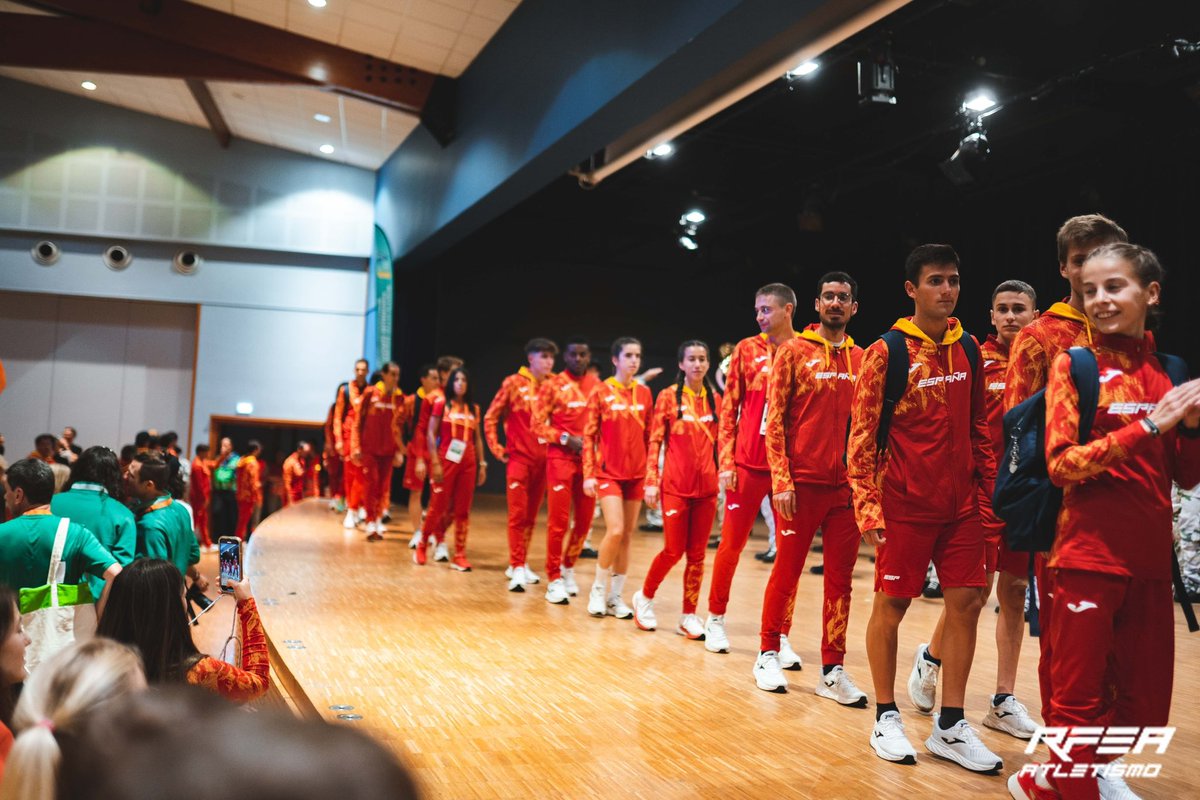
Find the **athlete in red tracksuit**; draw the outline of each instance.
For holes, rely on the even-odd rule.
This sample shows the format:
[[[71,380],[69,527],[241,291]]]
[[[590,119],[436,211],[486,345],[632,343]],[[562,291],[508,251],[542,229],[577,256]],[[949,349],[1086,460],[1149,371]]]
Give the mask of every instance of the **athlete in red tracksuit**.
[[[558,348],[551,340],[536,337],[525,346],[528,365],[503,381],[484,417],[484,433],[490,450],[497,459],[506,465],[506,494],[508,513],[508,532],[510,575],[510,590],[523,592],[526,581],[528,550],[536,517],[545,494],[546,468],[546,443],[533,433],[531,425],[531,412],[541,384],[551,374]],[[503,421],[507,448],[499,440],[499,428]]]
[[[357,424],[352,430],[351,441],[353,461],[361,466],[365,477],[365,502],[368,513],[367,526],[368,541],[380,541],[385,528],[382,517],[394,466],[403,465],[404,451],[402,432],[407,410],[403,394],[398,387],[400,368],[393,362],[388,362],[381,367],[381,381],[365,389],[361,395]]]
[[[483,457],[483,441],[481,433],[481,416],[478,405],[471,402],[469,376],[464,368],[458,367],[450,372],[445,390],[447,397],[438,399],[431,407],[427,436],[431,475],[431,498],[424,542],[417,546],[414,556],[416,563],[424,565],[429,542],[442,543],[451,515],[455,526],[455,553],[450,567],[463,572],[472,571],[464,553],[469,531],[469,515],[475,489],[485,481],[487,464]]]
[[[324,428],[324,436],[322,458],[322,462],[328,478],[328,484],[331,497],[331,509],[340,511],[345,503],[343,475],[344,471],[341,456],[338,450],[336,440],[334,435],[336,402],[330,406]]]
[[[554,581],[562,579],[561,587],[569,597],[579,592],[573,571],[592,521],[596,500],[583,492],[582,449],[588,397],[601,381],[587,371],[591,358],[589,345],[581,339],[567,340],[563,354],[565,369],[541,384],[531,415],[531,426],[535,435],[547,442],[546,478],[547,482],[547,601],[563,605]]]
[[[764,498],[772,488],[765,447],[766,391],[773,356],[778,346],[797,336],[791,325],[796,302],[794,290],[782,284],[768,284],[755,293],[756,318],[762,333],[738,342],[731,358],[719,428],[719,481],[725,488],[725,514],[721,531],[721,541],[715,557],[708,601],[709,615],[705,627],[705,647],[709,652],[728,653],[730,648],[724,620],[734,573]],[[786,669],[800,669],[800,660],[786,643],[786,637],[781,645],[785,652]],[[790,612],[782,627],[785,638],[791,623]],[[784,522],[775,512],[776,531]]]
[[[1098,404],[1088,441],[1079,443],[1079,393],[1070,376],[1070,355],[1060,353],[1053,362],[1047,387],[1046,457],[1050,479],[1065,490],[1047,570],[1053,576],[1055,624],[1050,628],[1052,693],[1045,715],[1047,727],[1113,726],[1132,729],[1168,724],[1174,666],[1174,617],[1171,580],[1172,539],[1171,481],[1187,488],[1200,482],[1200,381],[1194,380],[1175,388],[1154,352],[1154,340],[1145,330],[1147,307],[1159,301],[1163,272],[1152,253],[1135,245],[1109,244],[1090,254],[1080,275],[1087,314],[1096,328],[1093,347],[1099,371]],[[1036,791],[1029,774],[1014,774],[1008,783],[1014,797],[1096,798],[1101,796],[1095,775],[1065,777],[1074,766],[1108,763],[1113,756],[1096,752],[1096,745],[1075,745],[1065,758],[1051,749],[1051,775],[1040,777]],[[1123,778],[1102,774],[1108,796],[1123,788]]]
[[[407,414],[405,437],[408,443],[406,451],[406,462],[403,477],[403,486],[409,493],[408,507],[410,524],[414,530],[409,545],[412,549],[423,539],[422,524],[422,493],[428,477],[428,465],[424,453],[427,438],[419,424],[423,420],[428,425],[429,411],[427,407],[435,399],[441,395],[441,378],[435,365],[421,366],[420,385],[415,393],[406,396]]]
[[[915,248],[906,261],[906,291],[914,301],[914,317],[900,319],[892,328],[905,335],[907,382],[891,418],[889,435],[881,451],[876,440],[883,407],[889,351],[885,340],[875,341],[865,352],[855,392],[848,448],[848,475],[858,528],[877,553],[874,601],[867,631],[867,647],[877,701],[875,726],[869,741],[879,758],[913,764],[917,756],[905,734],[895,699],[898,629],[913,598],[920,595],[929,561],[933,560],[944,588],[946,619],[941,660],[943,684],[941,709],[925,746],[930,752],[974,771],[991,771],[1003,765],[1001,759],[986,748],[962,715],[985,579],[985,545],[978,504],[979,491],[992,492],[996,464],[991,450],[982,370],[970,362],[961,325],[951,315],[960,293],[958,257],[951,246],[930,244]],[[916,657],[918,678],[928,673],[927,658],[921,646]],[[935,704],[932,694],[921,710],[928,713]],[[925,696],[913,691],[911,678],[910,692],[916,705]]]
[[[634,622],[641,630],[654,630],[657,624],[653,601],[659,586],[670,569],[686,554],[687,559],[683,582],[683,612],[676,631],[690,639],[703,638],[703,627],[696,613],[703,576],[706,547],[716,513],[717,479],[715,456],[720,397],[706,379],[710,364],[708,345],[698,340],[689,340],[679,346],[679,373],[674,384],[659,393],[651,420],[645,484],[645,501],[650,507],[662,506],[664,545],[651,564],[641,590],[633,596]],[[659,453],[664,453],[661,479],[659,472]]]
[[[196,447],[196,455],[192,462],[189,484],[189,501],[193,509],[195,531],[202,547],[211,548],[212,542],[209,527],[209,511],[212,495],[211,463],[207,457],[210,449],[208,445],[203,444]]]
[[[354,528],[360,517],[366,518],[365,492],[366,482],[362,464],[354,461],[352,443],[353,431],[359,427],[359,412],[362,394],[367,387],[368,363],[365,359],[359,359],[355,364],[353,381],[340,385],[335,399],[334,420],[334,432],[337,448],[343,459],[343,478],[347,508],[347,514],[343,524],[348,528]]]
[[[614,376],[601,383],[589,398],[583,440],[583,491],[597,498],[607,529],[599,549],[597,568],[588,603],[588,613],[599,618],[611,613],[619,619],[630,619],[634,613],[621,597],[629,561],[630,535],[636,523],[643,496],[652,399],[649,389],[635,379],[641,365],[641,342],[631,337],[619,337],[612,344]],[[611,574],[613,587],[608,592],[608,579]]]
[[[994,578],[999,608],[996,624],[997,666],[996,690],[982,724],[1022,739],[1030,739],[1038,727],[1025,706],[1014,697],[1017,667],[1024,634],[1024,612],[1030,554],[1009,550],[1005,538],[1005,524],[993,513],[991,497],[981,490],[979,504],[986,545],[985,555],[986,585],[983,590],[983,602],[987,604]],[[1032,287],[1018,279],[1002,282],[993,292],[990,318],[996,330],[980,346],[989,427],[993,452],[999,465],[1006,447],[1003,428],[1004,396],[1011,343],[1018,333],[1037,318],[1036,293]],[[940,660],[942,631],[945,617],[943,612],[925,650],[933,660]],[[935,670],[929,677],[934,692],[937,674]]]
[[[823,531],[824,587],[821,648],[823,671],[815,692],[845,705],[864,706],[867,700],[844,669],[853,567],[857,558],[860,535],[854,519],[845,468],[845,439],[837,434],[846,430],[863,352],[845,332],[846,325],[857,311],[857,283],[847,274],[833,271],[820,278],[815,306],[820,320],[777,349],[767,389],[766,451],[771,473],[774,510],[784,519],[776,532],[777,554],[764,595],[759,657],[753,670],[757,686],[767,691],[782,692],[788,688],[778,658],[783,623],[790,615],[799,579],[817,527]]]

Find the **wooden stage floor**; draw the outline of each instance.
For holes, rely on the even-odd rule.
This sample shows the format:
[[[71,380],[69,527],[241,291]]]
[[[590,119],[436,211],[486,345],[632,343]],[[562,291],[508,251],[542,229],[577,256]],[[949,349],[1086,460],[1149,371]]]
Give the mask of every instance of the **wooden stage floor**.
[[[759,691],[750,675],[757,649],[761,592],[770,569],[752,556],[765,545],[761,524],[739,564],[728,615],[732,653],[718,656],[672,632],[680,609],[682,562],[657,593],[658,632],[642,633],[631,622],[589,617],[583,595],[568,606],[549,605],[544,599],[544,516],[536,530],[531,561],[543,582],[523,594],[507,593],[503,497],[477,498],[468,553],[475,571],[462,575],[441,564],[413,565],[406,524],[394,524],[384,542],[370,545],[361,531],[345,531],[323,501],[310,501],[267,518],[251,541],[248,567],[278,668],[296,705],[329,721],[344,713],[362,715],[354,724],[392,747],[415,774],[428,798],[554,797],[573,798],[830,798],[1007,796],[1004,781],[1027,758],[1023,742],[978,725],[993,687],[995,661],[993,605],[981,615],[978,651],[968,693],[967,716],[1007,765],[1003,777],[976,775],[926,754],[922,745],[932,723],[910,706],[903,686],[913,649],[929,636],[941,601],[916,600],[901,631],[899,703],[919,758],[916,767],[882,762],[868,747],[874,708],[851,709],[813,695],[819,669],[820,577],[807,574],[801,579],[792,642],[806,664],[784,696]],[[1200,780],[1200,727],[1191,716],[1199,687],[1200,635],[1188,635],[1179,614],[1174,721],[1180,728],[1167,754],[1131,756],[1130,761],[1162,761],[1162,776],[1130,784],[1146,798],[1195,797]],[[855,570],[847,669],[874,700],[862,638],[870,607],[873,566],[863,554]],[[660,534],[635,533],[626,598],[629,602],[661,540]],[[1017,695],[1036,711],[1036,642],[1026,640]],[[585,596],[595,560],[581,560],[577,577]]]

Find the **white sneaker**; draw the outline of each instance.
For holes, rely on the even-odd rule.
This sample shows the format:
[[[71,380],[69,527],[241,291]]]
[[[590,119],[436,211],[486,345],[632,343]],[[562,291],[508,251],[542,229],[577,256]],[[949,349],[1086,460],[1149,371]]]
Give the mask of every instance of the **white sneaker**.
[[[907,764],[916,764],[916,753],[904,732],[904,726],[898,711],[886,711],[875,723],[870,741],[872,747],[879,757],[889,761]]]
[[[1039,727],[1030,716],[1026,707],[1011,695],[999,705],[991,705],[982,722],[984,726],[1007,733],[1017,738],[1029,740]]]
[[[550,604],[565,605],[569,604],[569,597],[565,588],[562,578],[551,581],[548,585],[545,594],[545,598]]]
[[[595,617],[602,617],[606,615],[605,586],[594,584],[591,588],[587,606],[587,610],[589,614]]]
[[[1126,783],[1122,771],[1124,764],[1124,758],[1119,758],[1106,765],[1097,772],[1097,784],[1101,800],[1140,800],[1140,796],[1134,793]],[[1118,768],[1110,772],[1114,766]]]
[[[724,615],[710,615],[705,624],[705,650],[716,653],[729,653],[730,646],[725,629],[725,620]]]
[[[366,521],[366,513],[364,507],[360,507],[357,511],[357,521],[361,523]]]
[[[540,577],[531,569],[527,563],[524,565],[527,586],[540,583]]]
[[[373,520],[367,522],[365,527],[365,531],[368,535],[377,532],[377,527],[376,522]]]
[[[418,528],[413,534],[408,544],[409,549],[415,549],[423,542],[423,532]]]
[[[614,594],[607,597],[606,608],[606,613],[620,619],[628,619],[632,618],[634,614],[633,609],[626,605],[620,595]]]
[[[434,561],[437,562],[449,562],[448,546],[444,541],[438,543],[435,550]]]
[[[509,592],[525,592],[525,584],[523,568],[519,567],[510,571],[510,579],[507,586]]]
[[[849,675],[841,665],[837,665],[827,674],[823,674],[815,690],[816,695],[834,700],[842,705],[862,708],[867,706],[867,695],[856,686]]]
[[[964,718],[947,730],[942,729],[935,714],[933,730],[925,743],[926,749],[936,756],[953,761],[968,770],[981,773],[989,773],[1003,769],[1003,760],[987,748]]]
[[[346,529],[353,529],[357,526],[358,518],[353,510],[348,510],[343,522],[343,527]]]
[[[569,596],[574,597],[579,594],[579,588],[575,578],[575,572],[574,568],[561,568],[561,575],[566,591]]]
[[[635,625],[643,631],[654,631],[658,625],[654,609],[653,599],[645,597],[639,589],[632,597]]]
[[[705,629],[698,616],[695,613],[682,615],[676,632],[691,640],[705,640]]]
[[[790,671],[797,671],[802,669],[802,664],[800,656],[792,649],[786,635],[780,635],[779,657],[781,668]]]
[[[907,684],[910,700],[917,709],[923,713],[930,714],[935,705],[938,676],[941,668],[923,657],[928,648],[928,643],[919,645],[914,655],[912,670]]]
[[[781,668],[778,652],[774,651],[759,652],[753,670],[753,674],[757,687],[765,691],[775,693],[787,693],[788,682]]]

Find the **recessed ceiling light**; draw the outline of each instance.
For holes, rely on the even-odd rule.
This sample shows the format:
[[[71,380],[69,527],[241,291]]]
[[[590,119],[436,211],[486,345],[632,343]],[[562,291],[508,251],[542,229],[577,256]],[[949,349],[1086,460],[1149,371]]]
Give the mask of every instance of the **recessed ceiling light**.
[[[996,105],[996,100],[988,93],[981,91],[977,91],[964,102],[964,107],[972,111],[979,112],[985,111]]]
[[[788,76],[798,77],[802,77],[810,75],[819,69],[819,63],[811,60],[803,63],[788,72]]]
[[[319,147],[319,151],[324,154],[331,154],[335,152],[334,146],[330,144],[324,144]]]
[[[327,4],[327,0],[308,0],[309,5],[315,8],[324,8]]]
[[[323,123],[327,123],[331,122],[331,117],[326,114],[318,113],[313,115],[314,120]]]
[[[97,84],[89,80],[81,82],[81,87],[86,90],[90,91],[94,91],[98,88]]]
[[[674,145],[670,142],[662,142],[646,152],[644,157],[648,159],[665,158],[671,156],[675,150]]]

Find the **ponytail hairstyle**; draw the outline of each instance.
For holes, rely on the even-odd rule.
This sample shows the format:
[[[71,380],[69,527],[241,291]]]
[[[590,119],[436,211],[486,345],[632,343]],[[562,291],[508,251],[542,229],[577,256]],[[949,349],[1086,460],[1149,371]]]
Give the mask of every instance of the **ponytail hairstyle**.
[[[611,354],[613,358],[619,357],[624,348],[629,345],[635,345],[642,346],[642,343],[637,338],[628,336],[623,336],[615,339],[611,346]]]
[[[1147,306],[1146,329],[1156,330],[1163,317],[1162,302],[1163,298],[1162,291],[1166,276],[1166,272],[1155,254],[1147,248],[1121,241],[1115,241],[1100,246],[1089,253],[1086,259],[1088,261],[1098,258],[1112,258],[1128,263],[1136,281],[1144,290],[1152,283],[1158,283],[1160,287],[1159,304]]]
[[[17,594],[7,586],[0,583],[0,644],[5,643],[21,623]],[[16,700],[15,685],[21,681],[19,677],[13,684],[8,684],[6,679],[0,681],[0,724],[11,729],[14,707]]]
[[[145,688],[146,684],[139,656],[133,649],[109,639],[98,637],[66,648],[42,663],[26,682],[14,715],[15,740],[7,761],[0,789],[0,800],[54,800],[57,793],[57,776],[64,753],[70,758],[78,736],[90,716],[111,701]]]

